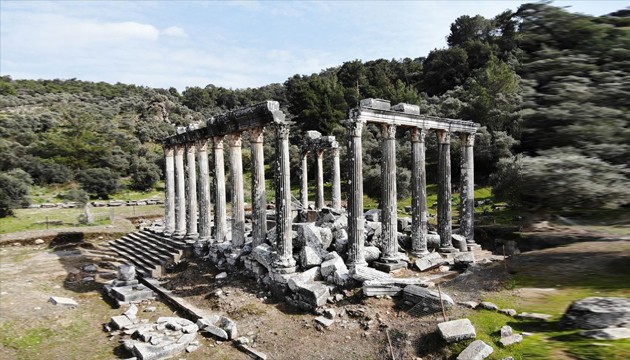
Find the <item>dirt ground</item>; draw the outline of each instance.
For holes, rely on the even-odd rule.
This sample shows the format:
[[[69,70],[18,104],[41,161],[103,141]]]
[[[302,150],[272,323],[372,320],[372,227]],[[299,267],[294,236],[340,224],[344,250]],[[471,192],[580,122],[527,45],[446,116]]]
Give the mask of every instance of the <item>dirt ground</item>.
[[[229,274],[226,279],[218,281],[213,277],[221,271],[201,261],[192,261],[169,274],[165,286],[195,305],[228,315],[236,321],[240,336],[248,336],[254,348],[266,354],[269,359],[388,359],[393,354],[395,359],[424,359],[443,358],[442,343],[435,332],[437,323],[442,321],[442,314],[421,316],[397,299],[363,297],[359,289],[342,293],[342,299],[328,306],[336,312],[335,323],[328,329],[319,327],[314,320],[317,315],[297,311],[284,303],[270,299],[269,293],[252,280],[239,273]],[[117,309],[100,294],[101,284],[113,277],[114,267],[106,252],[102,252],[103,240],[89,238],[78,244],[0,247],[0,359],[109,359],[123,356],[118,337],[111,337],[101,328],[111,317],[122,313],[125,309]],[[492,263],[442,285],[442,289],[457,301],[480,300],[496,291],[525,299],[545,296],[544,290],[505,290],[506,279],[514,272],[548,279],[550,286],[565,279],[560,274],[570,274],[572,278],[588,276],[604,268],[616,271],[630,271],[630,241],[577,242],[563,247],[525,253],[510,260],[507,265],[502,262]],[[231,343],[199,336],[201,347],[195,352],[178,356],[187,359],[250,359],[247,355],[233,347]],[[139,317],[150,319],[177,312],[158,301],[140,305]],[[47,302],[50,296],[71,297],[80,303],[76,309],[62,308]],[[447,318],[457,318],[466,314],[467,310],[457,307],[447,312]],[[90,273],[80,269],[91,262],[99,265],[98,273]],[[156,313],[143,313],[142,309],[149,305],[158,307]],[[95,281],[84,280],[93,276]]]

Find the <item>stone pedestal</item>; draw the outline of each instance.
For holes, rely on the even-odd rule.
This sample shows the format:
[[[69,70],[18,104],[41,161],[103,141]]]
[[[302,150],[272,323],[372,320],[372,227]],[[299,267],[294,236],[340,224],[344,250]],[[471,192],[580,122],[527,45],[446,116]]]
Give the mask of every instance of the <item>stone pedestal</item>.
[[[347,266],[353,268],[359,266],[367,266],[364,256],[364,228],[365,224],[363,213],[363,194],[362,141],[362,130],[365,122],[357,119],[350,119],[345,124],[348,130],[348,164],[350,171],[348,183],[349,185],[348,210],[348,227],[349,233]]]
[[[175,230],[173,233],[173,237],[182,238],[186,235],[186,217],[185,176],[185,172],[183,155],[185,148],[181,145],[175,145],[175,178],[176,182],[175,191]]]
[[[290,273],[295,272],[296,267],[296,263],[293,257],[292,234],[291,200],[290,177],[289,140],[289,122],[276,122],[276,160],[275,164],[276,176],[276,211],[277,257],[274,263],[274,272],[279,273]]]
[[[316,194],[316,198],[315,205],[317,210],[323,209],[324,205],[324,192],[323,157],[324,150],[319,149],[316,151],[317,169]]]
[[[460,136],[462,153],[461,166],[460,201],[460,229],[459,234],[465,237],[468,244],[475,244],[474,237],[474,156],[473,149],[475,134],[463,133]]]
[[[426,194],[425,146],[425,129],[413,128],[411,130],[412,154],[412,232],[411,236],[412,244],[412,253],[416,256],[420,256],[428,254],[427,243],[427,226],[428,214]]]
[[[197,183],[196,164],[195,154],[196,152],[196,147],[194,143],[189,143],[186,148],[187,162],[187,182],[186,186],[187,194],[186,201],[187,199],[187,228],[186,239],[193,240],[198,238],[198,231],[197,227],[198,223]]]
[[[174,149],[171,147],[165,147],[164,151],[165,153],[165,222],[164,235],[171,236],[175,230],[175,185],[174,162]]]
[[[333,209],[337,210],[341,210],[341,186],[340,171],[339,148],[337,143],[337,146],[332,147],[333,168],[332,191],[332,205]]]
[[[308,210],[308,168],[307,170],[308,162],[308,151],[302,149],[301,156],[302,169],[301,176],[300,201],[305,210]]]
[[[381,170],[383,183],[382,184],[381,209],[382,237],[382,252],[380,260],[381,263],[397,263],[400,257],[398,253],[397,228],[397,199],[396,176],[396,141],[395,137],[396,131],[396,126],[391,124],[381,124],[382,148],[382,157]]]
[[[226,204],[225,176],[224,161],[223,136],[218,136],[213,138],[214,165],[215,171],[214,187],[215,187],[214,232],[215,241],[221,243],[226,240],[227,227]]]
[[[437,208],[438,232],[441,241],[440,246],[440,252],[456,252],[459,251],[452,246],[452,226],[451,203],[451,172],[450,149],[450,132],[443,130],[437,130],[437,136],[439,153],[438,168],[438,210]]]
[[[199,171],[198,176],[198,188],[199,192],[198,196],[199,212],[199,222],[198,226],[199,230],[199,240],[203,242],[209,241],[211,235],[210,206],[211,202],[208,155],[208,139],[202,139],[197,142],[197,163]]]
[[[264,128],[260,127],[249,130],[252,153],[252,247],[256,247],[264,242],[267,231],[266,212],[266,197],[264,165],[263,136]]]
[[[242,156],[242,141],[241,132],[227,135],[230,152],[231,182],[232,182],[232,237],[231,242],[234,247],[238,248],[242,247],[245,241],[245,227],[244,200],[243,179]]]

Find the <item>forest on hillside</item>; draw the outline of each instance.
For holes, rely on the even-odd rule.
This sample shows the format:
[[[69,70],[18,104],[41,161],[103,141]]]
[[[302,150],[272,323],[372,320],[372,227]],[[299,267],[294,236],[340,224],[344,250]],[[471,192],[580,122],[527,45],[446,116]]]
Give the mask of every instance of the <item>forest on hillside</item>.
[[[306,130],[317,130],[326,135],[335,135],[345,145],[345,132],[341,122],[360,99],[372,97],[419,105],[424,114],[471,120],[483,125],[475,144],[475,180],[478,185],[492,184],[495,194],[515,205],[530,209],[611,208],[630,204],[630,187],[628,165],[630,141],[630,9],[598,17],[576,14],[546,3],[524,4],[516,12],[506,11],[492,18],[464,15],[452,22],[446,48],[433,50],[425,57],[369,61],[353,60],[311,75],[294,75],[283,83],[245,89],[228,89],[213,85],[186,88],[181,94],[175,89],[155,89],[132,85],[85,82],[78,80],[18,80],[6,75],[0,77],[0,217],[10,215],[11,209],[28,204],[28,186],[70,185],[69,189],[105,199],[123,186],[140,190],[151,189],[161,177],[163,165],[161,139],[174,133],[174,126],[202,123],[210,116],[265,100],[277,100],[296,126],[292,134],[292,181],[299,181],[297,148]],[[377,128],[369,126],[364,135],[364,192],[375,199],[380,197],[380,152]],[[402,129],[397,133],[398,195],[402,198],[410,196],[411,158],[409,135]],[[427,176],[431,183],[436,172],[437,154],[435,137],[427,136]],[[453,184],[458,184],[459,144],[453,141]],[[266,161],[273,159],[272,137],[267,133]],[[244,151],[244,167],[248,170],[248,152]]]

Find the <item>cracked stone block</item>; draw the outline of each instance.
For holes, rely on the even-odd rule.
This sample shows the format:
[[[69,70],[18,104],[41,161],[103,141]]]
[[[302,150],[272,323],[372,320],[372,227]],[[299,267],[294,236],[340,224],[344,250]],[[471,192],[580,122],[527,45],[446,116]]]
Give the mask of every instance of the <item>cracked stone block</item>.
[[[315,267],[305,271],[291,276],[288,281],[288,285],[291,291],[297,291],[298,285],[304,283],[318,280],[322,279],[320,269],[319,267]]]
[[[219,326],[225,331],[228,336],[228,339],[234,339],[238,337],[237,327],[235,322],[229,318],[222,316],[219,321]]]
[[[379,223],[381,220],[381,210],[379,209],[372,209],[365,212],[364,215],[365,220],[369,222]]]
[[[334,320],[332,319],[327,318],[323,316],[318,316],[320,317],[315,318],[315,321],[321,325],[327,328],[331,326],[334,322]]]
[[[116,330],[125,328],[133,325],[133,323],[127,316],[123,315],[118,315],[120,316],[115,316],[111,318],[110,323],[111,327]]]
[[[514,334],[509,336],[503,337],[500,339],[500,343],[505,347],[518,343],[520,343],[523,339],[522,335],[520,334]]]
[[[444,293],[441,294],[437,291],[430,290],[416,285],[409,285],[404,288],[403,293],[403,297],[405,301],[408,301],[427,312],[440,312],[442,308],[441,302],[446,310],[450,308],[454,305],[454,302],[450,296]]]
[[[254,260],[255,260],[263,266],[269,271],[272,269],[273,261],[273,250],[271,246],[267,244],[261,244],[252,250],[252,256]]]
[[[598,329],[610,327],[615,327],[630,323],[630,299],[625,298],[605,297],[591,297],[575,301],[568,308],[560,321],[560,325],[567,328],[592,329]]]
[[[368,246],[364,247],[364,258],[366,262],[370,262],[378,260],[381,254],[381,252],[379,248],[375,246]]]
[[[301,249],[300,254],[300,262],[303,269],[309,269],[321,265],[322,261],[323,261],[322,257],[317,249],[315,249],[310,246],[306,246]]]
[[[462,340],[473,339],[476,337],[475,329],[469,319],[465,318],[446,322],[438,323],[438,329],[440,334],[446,342],[451,343],[462,341]]]
[[[455,266],[461,268],[466,268],[476,262],[475,260],[474,253],[470,252],[462,252],[455,254],[453,258]]]
[[[517,315],[517,311],[514,309],[499,309],[498,312],[503,314],[509,316],[513,317]]]
[[[54,297],[50,297],[48,301],[54,305],[58,305],[60,306],[72,308],[76,308],[79,304],[74,300],[70,298],[60,297],[56,297],[52,296]]]
[[[330,296],[330,292],[328,286],[322,283],[316,282],[297,283],[296,291],[297,299],[302,305],[303,308],[312,310],[324,305],[327,303],[327,300]]]
[[[434,252],[416,260],[415,263],[416,267],[421,271],[424,271],[438,267],[444,263],[445,261],[439,253]]]
[[[352,270],[351,274],[354,279],[362,283],[369,280],[382,280],[384,281],[393,279],[392,275],[375,269],[363,266],[357,266]]]
[[[127,281],[129,281],[135,279],[136,275],[136,270],[134,265],[125,264],[118,266],[118,272],[117,274],[118,280]]]
[[[492,347],[481,340],[475,340],[470,344],[458,355],[457,360],[481,360],[487,358],[494,350]]]
[[[498,310],[498,306],[495,304],[491,302],[481,302],[478,307],[482,309],[493,311],[497,311]]]
[[[581,336],[587,337],[599,340],[609,340],[630,339],[630,328],[622,327],[615,328],[610,328],[590,330],[585,330],[580,332]]]
[[[348,272],[347,266],[345,264],[343,260],[336,252],[332,252],[327,258],[321,265],[321,273],[322,277],[326,278],[327,277],[336,271],[342,272]]]
[[[500,334],[502,338],[505,337],[513,335],[513,329],[508,325],[504,325],[500,330]]]
[[[528,320],[532,320],[545,321],[551,318],[552,316],[553,315],[538,313],[532,313],[525,312],[518,314],[516,317],[520,319]]]

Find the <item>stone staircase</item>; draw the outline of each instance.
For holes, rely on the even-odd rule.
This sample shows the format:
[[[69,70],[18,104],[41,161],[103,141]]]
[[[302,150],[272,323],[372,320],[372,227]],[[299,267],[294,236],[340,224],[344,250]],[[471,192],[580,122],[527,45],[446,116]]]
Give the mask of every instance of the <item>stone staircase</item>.
[[[116,240],[109,242],[109,247],[121,258],[127,263],[135,265],[137,273],[143,277],[160,277],[165,273],[167,265],[178,263],[184,254],[187,244],[183,241],[170,238],[154,232],[143,230],[134,233],[130,233]]]

